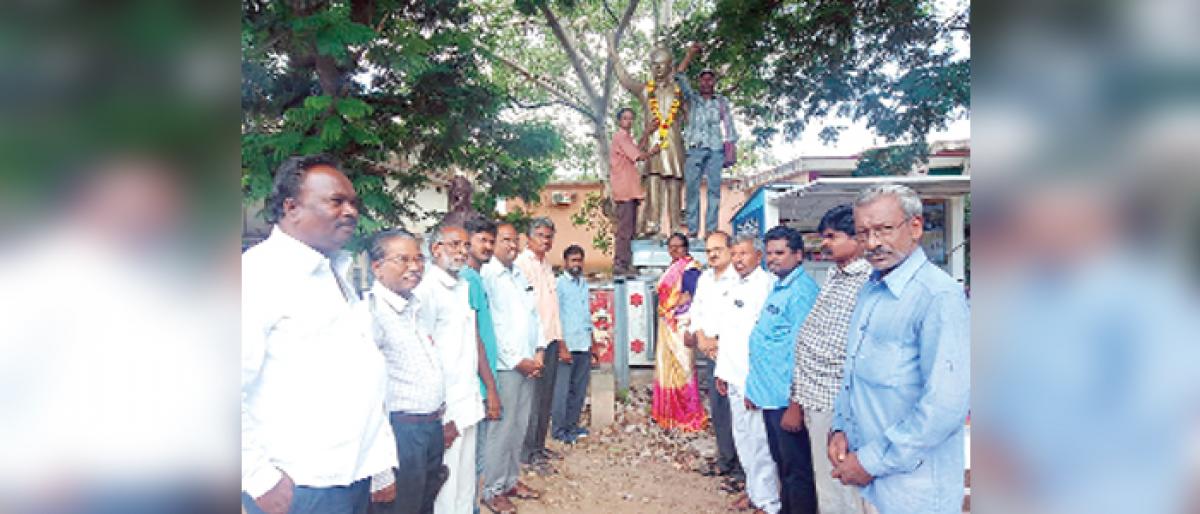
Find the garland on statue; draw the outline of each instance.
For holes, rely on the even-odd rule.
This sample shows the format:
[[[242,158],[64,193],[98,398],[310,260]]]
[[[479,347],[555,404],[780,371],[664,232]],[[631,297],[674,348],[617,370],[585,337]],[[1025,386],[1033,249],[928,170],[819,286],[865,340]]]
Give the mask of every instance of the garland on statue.
[[[669,112],[665,120],[663,118],[659,108],[659,103],[654,93],[656,87],[655,82],[652,78],[646,84],[649,106],[658,130],[660,148],[667,149],[669,144],[669,140],[668,133],[670,128],[675,122],[677,113],[681,104],[681,90],[678,84],[674,84],[674,96],[670,106]]]

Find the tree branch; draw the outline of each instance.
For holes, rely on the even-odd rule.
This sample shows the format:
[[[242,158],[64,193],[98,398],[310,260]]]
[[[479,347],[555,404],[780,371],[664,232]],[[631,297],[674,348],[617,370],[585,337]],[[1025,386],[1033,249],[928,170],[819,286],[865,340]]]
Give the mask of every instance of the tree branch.
[[[560,100],[553,100],[545,102],[531,103],[526,103],[521,101],[514,96],[510,94],[507,99],[517,107],[523,109],[531,110],[554,106],[563,106],[576,111],[591,120],[596,119],[595,114],[588,110],[582,110],[579,106]]]
[[[608,0],[603,0],[603,6],[605,10],[609,15],[614,23],[620,23],[617,17],[612,10]]]
[[[490,56],[501,63],[507,66],[537,85],[544,90],[563,101],[567,106],[586,115],[590,118],[595,118],[587,106],[589,104],[573,96],[567,89],[547,78],[536,74],[528,70],[519,64],[503,56],[490,52],[485,52]]]
[[[618,48],[624,32],[629,24],[640,0],[631,0],[619,20],[613,36],[613,45],[614,49]],[[606,105],[610,97],[615,77],[615,59],[619,58],[619,54],[608,59],[605,67],[603,87],[603,100]]]
[[[575,49],[576,45],[559,22],[557,18],[545,3],[541,3],[538,7],[545,17],[549,26],[562,47],[569,61],[577,75],[585,93],[590,100],[595,100],[598,96],[579,55]]]

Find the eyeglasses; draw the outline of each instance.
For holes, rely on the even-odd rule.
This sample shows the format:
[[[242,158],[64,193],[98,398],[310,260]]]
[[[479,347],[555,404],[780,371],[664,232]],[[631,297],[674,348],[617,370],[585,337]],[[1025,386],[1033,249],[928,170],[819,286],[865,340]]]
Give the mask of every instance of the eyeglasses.
[[[889,238],[895,233],[895,231],[905,223],[913,218],[909,217],[904,219],[900,224],[884,224],[871,227],[856,227],[854,238],[860,242],[864,242],[870,239],[872,235],[877,239],[881,240]]]
[[[464,248],[469,246],[469,243],[466,241],[454,241],[452,242],[442,241],[436,244],[444,245],[453,249],[459,249]]]
[[[414,257],[399,255],[381,259],[381,262],[392,261],[398,262],[400,264],[405,267],[417,264],[422,265],[426,263],[427,259],[424,255],[418,255]]]

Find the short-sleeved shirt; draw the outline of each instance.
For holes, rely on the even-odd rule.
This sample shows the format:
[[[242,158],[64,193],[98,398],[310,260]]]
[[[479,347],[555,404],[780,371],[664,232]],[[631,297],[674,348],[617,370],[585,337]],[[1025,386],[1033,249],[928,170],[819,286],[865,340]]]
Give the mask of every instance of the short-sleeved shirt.
[[[469,283],[469,305],[476,313],[479,336],[484,348],[487,362],[494,376],[497,370],[497,349],[496,336],[486,290],[480,273],[467,265],[460,271],[460,275]],[[480,378],[480,387],[481,393],[486,400],[486,388]]]
[[[557,290],[561,323],[562,324],[564,340],[570,352],[585,352],[590,350],[592,341],[591,336],[592,328],[589,304],[589,291],[587,282],[581,277],[573,277],[568,273],[564,273],[558,277]]]
[[[610,146],[610,181],[613,201],[618,202],[643,199],[645,194],[641,184],[641,176],[636,166],[636,161],[641,152],[634,142],[630,133],[624,130],[618,130],[613,136]]]
[[[746,397],[762,409],[779,409],[788,407],[793,367],[795,362],[795,342],[800,328],[812,307],[820,289],[800,265],[783,278],[776,282],[772,288],[751,334],[749,346],[750,371],[746,381]]]

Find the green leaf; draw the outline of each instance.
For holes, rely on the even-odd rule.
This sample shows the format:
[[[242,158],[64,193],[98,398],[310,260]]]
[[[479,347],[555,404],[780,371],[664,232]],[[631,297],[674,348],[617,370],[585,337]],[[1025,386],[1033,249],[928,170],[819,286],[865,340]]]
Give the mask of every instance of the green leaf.
[[[340,117],[332,116],[325,120],[321,132],[321,139],[326,142],[331,144],[336,143],[341,139],[344,125]]]
[[[360,99],[351,97],[338,99],[336,106],[337,111],[348,119],[357,119],[372,113],[373,109],[365,102]]]
[[[321,138],[313,137],[307,137],[301,145],[299,151],[300,155],[312,155],[324,152],[326,148],[326,144]]]
[[[316,96],[310,96],[304,100],[304,107],[311,111],[319,111],[327,109],[333,104],[333,99],[327,95],[320,95]]]

